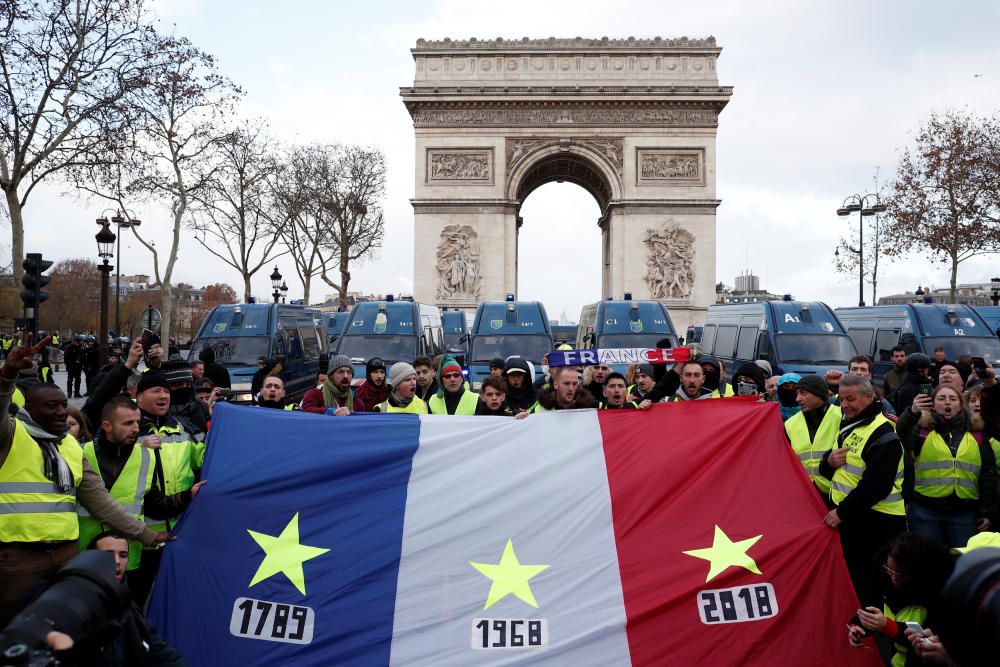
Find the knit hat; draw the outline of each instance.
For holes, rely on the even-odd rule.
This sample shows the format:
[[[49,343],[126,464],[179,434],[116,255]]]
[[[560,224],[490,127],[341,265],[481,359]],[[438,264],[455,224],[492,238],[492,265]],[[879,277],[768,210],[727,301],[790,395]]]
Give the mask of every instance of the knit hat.
[[[456,372],[461,373],[462,371],[461,367],[455,359],[450,355],[444,355],[439,366],[439,377],[442,377],[445,373],[452,372]]]
[[[959,374],[962,380],[963,386],[966,384],[973,371],[971,366],[963,362],[958,362],[946,361],[939,366],[937,370],[939,374],[942,367],[947,366],[953,366]]]
[[[756,363],[746,363],[741,365],[733,377],[733,384],[736,385],[736,378],[743,377],[749,379],[752,383],[756,385],[759,393],[765,392],[766,378],[763,370]]]
[[[495,368],[500,369],[505,369],[505,364],[504,359],[500,358],[501,357],[496,357],[491,360],[489,367],[491,370]]]
[[[929,368],[931,364],[930,358],[926,355],[921,353],[911,353],[906,360],[906,371],[914,373],[918,373],[923,370]]]
[[[784,373],[779,379],[777,383],[778,387],[787,383],[799,383],[802,379],[800,375],[796,373]]]
[[[760,359],[753,362],[760,367],[768,378],[772,376],[773,372],[771,364],[767,360]]]
[[[809,374],[802,377],[796,385],[799,390],[811,393],[825,400],[829,400],[829,392],[828,385],[824,378],[814,374]]]
[[[151,370],[142,374],[141,378],[137,386],[137,395],[142,393],[147,390],[156,387],[163,387],[169,391],[170,387],[169,383],[166,377],[161,371]]]
[[[395,362],[392,366],[388,376],[388,383],[390,387],[395,387],[404,380],[416,376],[416,372],[412,365],[405,362]]]
[[[386,366],[385,361],[378,357],[373,357],[366,362],[366,379],[371,379],[371,375],[374,371],[379,370],[386,371]]]
[[[642,373],[651,377],[655,376],[654,375],[654,370],[652,364],[644,363],[640,363],[636,365],[635,374]]]
[[[166,379],[168,385],[176,385],[186,383],[193,383],[193,376],[189,363],[181,359],[169,359],[161,364],[160,371]]]
[[[353,371],[353,366],[350,357],[338,354],[331,358],[328,367],[328,375],[332,375],[337,370],[344,367],[351,368]]]

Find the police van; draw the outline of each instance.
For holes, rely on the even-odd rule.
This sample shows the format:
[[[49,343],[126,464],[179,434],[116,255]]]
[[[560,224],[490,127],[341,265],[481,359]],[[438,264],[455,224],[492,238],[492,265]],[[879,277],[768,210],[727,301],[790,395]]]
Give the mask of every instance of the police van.
[[[991,331],[1000,338],[1000,307],[996,306],[989,306],[987,307],[977,307],[976,310],[982,317]]]
[[[329,312],[324,315],[326,323],[329,349],[334,350],[336,349],[339,339],[346,327],[350,313],[346,311],[337,311],[335,312]]]
[[[909,353],[920,352],[931,356],[936,347],[944,348],[946,359],[954,360],[963,355],[982,357],[995,366],[1000,364],[1000,343],[995,332],[973,308],[960,304],[922,303],[863,307],[837,308],[836,313],[860,353],[869,355],[876,362],[873,377],[879,384],[892,367],[891,348],[900,345]]]
[[[284,369],[282,374],[288,400],[297,401],[307,389],[311,388],[329,349],[323,314],[317,310],[300,305],[284,304],[227,304],[214,307],[203,322],[189,352],[189,359],[196,360],[204,349],[211,348],[215,355],[215,362],[225,367],[229,372],[231,383],[230,401],[248,404],[251,400],[251,384],[253,376],[258,370],[258,358],[281,358]]]
[[[654,348],[661,339],[668,338],[671,347],[677,346],[678,340],[675,328],[665,307],[658,301],[633,301],[629,299],[621,301],[606,300],[582,307],[577,334],[575,349],[644,348]],[[627,370],[627,364],[612,364],[613,370],[624,374]]]
[[[539,367],[543,356],[553,349],[552,333],[544,306],[538,301],[513,301],[513,295],[508,295],[508,302],[486,302],[478,305],[470,338],[469,379],[475,390],[489,373],[489,362],[495,358],[507,359],[512,356],[520,357]]]
[[[441,316],[445,347],[447,352],[455,357],[458,362],[463,368],[467,367],[469,340],[469,331],[468,320],[465,312],[457,310],[443,310]]]
[[[770,363],[774,374],[793,372],[801,374],[822,374],[831,369],[847,371],[849,359],[856,354],[855,347],[834,312],[822,302],[775,301],[735,304],[716,304],[709,306],[701,338],[701,351],[724,361],[729,379],[743,363],[764,360]]]
[[[360,384],[365,378],[366,361],[377,356],[385,362],[387,375],[393,363],[400,361],[411,363],[418,355],[434,356],[444,352],[445,347],[440,310],[436,306],[408,301],[396,301],[388,294],[385,300],[358,303],[351,310],[346,328],[338,343],[336,354],[350,356],[354,372],[354,385]]]

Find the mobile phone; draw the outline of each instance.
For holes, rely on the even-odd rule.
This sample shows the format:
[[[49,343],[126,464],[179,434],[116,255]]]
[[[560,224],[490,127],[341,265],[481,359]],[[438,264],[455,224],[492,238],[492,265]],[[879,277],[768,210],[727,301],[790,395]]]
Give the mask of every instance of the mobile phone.
[[[143,329],[141,334],[139,340],[143,348],[146,349],[149,347],[149,342],[154,333],[148,329]]]
[[[906,621],[905,624],[906,628],[911,630],[919,635],[923,632],[923,628],[919,623],[912,621]]]
[[[982,379],[986,376],[987,363],[983,357],[972,357],[972,366],[978,377]]]
[[[924,383],[919,386],[919,394],[927,396],[931,396],[933,392],[933,385],[930,383]]]
[[[218,387],[216,390],[217,395],[221,397],[227,397],[231,395],[231,390],[227,388]]]

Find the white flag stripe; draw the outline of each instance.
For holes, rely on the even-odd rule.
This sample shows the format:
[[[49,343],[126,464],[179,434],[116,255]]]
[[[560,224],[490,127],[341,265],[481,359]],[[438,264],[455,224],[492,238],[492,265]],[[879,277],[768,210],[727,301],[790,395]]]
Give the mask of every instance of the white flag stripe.
[[[623,602],[600,429],[594,410],[558,415],[536,414],[526,419],[430,416],[421,418],[420,446],[414,458],[408,491],[395,611],[391,664],[402,666],[466,667],[470,665],[630,665]],[[500,636],[491,636],[489,650],[475,650],[469,645],[475,619],[547,620],[547,647],[492,648]],[[511,592],[484,610],[493,582],[469,563],[499,565],[509,539],[520,566],[549,566],[531,577],[527,585],[537,604],[537,609]]]

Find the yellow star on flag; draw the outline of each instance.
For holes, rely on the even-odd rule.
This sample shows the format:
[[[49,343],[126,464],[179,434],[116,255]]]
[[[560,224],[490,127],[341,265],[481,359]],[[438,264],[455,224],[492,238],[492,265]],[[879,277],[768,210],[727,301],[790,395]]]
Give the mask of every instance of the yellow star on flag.
[[[512,594],[533,607],[539,607],[530,588],[529,580],[551,566],[547,565],[524,565],[520,564],[515,554],[511,539],[508,539],[499,564],[485,564],[470,561],[470,565],[492,581],[491,586],[484,609],[488,608],[508,595]]]
[[[279,573],[283,573],[302,595],[306,594],[302,563],[330,551],[330,549],[308,546],[300,544],[299,534],[298,513],[296,513],[282,531],[280,535],[276,537],[256,532],[248,529],[248,533],[264,551],[265,556],[248,587],[251,587]]]
[[[742,567],[757,574],[762,574],[753,558],[748,555],[747,551],[758,541],[762,538],[762,534],[749,539],[733,542],[718,525],[715,525],[713,543],[711,547],[686,551],[682,551],[684,554],[710,561],[710,567],[706,582],[707,583],[727,569],[732,566]]]

